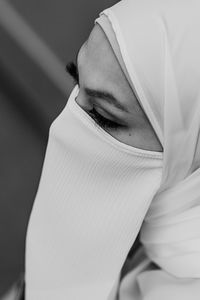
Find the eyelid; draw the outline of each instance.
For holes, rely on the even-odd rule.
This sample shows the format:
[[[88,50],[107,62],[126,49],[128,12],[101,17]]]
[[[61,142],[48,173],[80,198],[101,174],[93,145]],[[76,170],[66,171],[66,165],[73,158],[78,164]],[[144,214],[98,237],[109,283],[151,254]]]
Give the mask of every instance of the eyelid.
[[[128,127],[127,123],[126,125],[125,123],[122,119],[118,118],[118,117],[107,110],[106,110],[101,106],[99,104],[95,103],[94,106],[96,109],[100,109],[100,111],[103,111],[107,116],[108,114],[108,117],[103,115],[103,117],[108,118],[110,117],[111,118],[110,120],[120,125],[121,126]]]
[[[99,116],[100,114],[100,118],[101,117],[104,119],[114,123],[118,125],[121,125],[114,119],[115,120],[111,119],[108,118],[96,109],[95,105],[94,104],[93,108],[96,112]]]
[[[88,113],[95,121],[98,125],[104,129],[117,129],[121,126],[119,124],[111,120],[106,118],[97,112],[98,111],[94,109],[94,106],[93,109],[88,111]]]

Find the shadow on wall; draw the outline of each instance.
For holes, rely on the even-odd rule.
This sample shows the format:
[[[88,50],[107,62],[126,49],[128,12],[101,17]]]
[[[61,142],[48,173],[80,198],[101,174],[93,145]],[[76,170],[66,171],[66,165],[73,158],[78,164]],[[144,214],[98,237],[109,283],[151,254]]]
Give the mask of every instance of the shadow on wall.
[[[0,111],[1,165],[0,180],[1,184],[0,191],[0,234],[1,240],[0,263],[0,298],[24,270],[24,251],[26,230],[31,209],[38,186],[48,135],[48,130],[51,123],[60,112],[66,103],[72,84],[71,80],[65,72],[65,64],[70,60],[74,59],[77,51],[81,45],[87,38],[90,31],[99,12],[117,2],[105,0],[97,1],[92,0],[76,1],[56,0],[58,1],[36,0],[28,1],[0,0],[0,38],[1,42],[0,53]]]

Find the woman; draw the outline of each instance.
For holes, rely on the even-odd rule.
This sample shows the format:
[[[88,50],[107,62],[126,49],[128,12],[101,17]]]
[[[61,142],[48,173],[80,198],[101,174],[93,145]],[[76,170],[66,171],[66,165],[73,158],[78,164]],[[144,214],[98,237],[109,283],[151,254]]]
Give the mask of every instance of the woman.
[[[200,146],[199,142],[200,120],[200,71],[199,2],[195,0],[190,1],[138,0],[123,0],[100,14],[88,39],[78,53],[77,71],[72,63],[67,69],[76,77],[77,83],[69,98],[67,105],[51,126],[48,145],[40,183],[28,226],[26,245],[26,300],[45,299],[145,300],[171,299],[182,300],[199,298],[200,290],[200,210],[199,202],[200,192]],[[133,258],[126,260],[127,255],[139,232],[141,245]],[[121,269],[125,261],[125,269]]]

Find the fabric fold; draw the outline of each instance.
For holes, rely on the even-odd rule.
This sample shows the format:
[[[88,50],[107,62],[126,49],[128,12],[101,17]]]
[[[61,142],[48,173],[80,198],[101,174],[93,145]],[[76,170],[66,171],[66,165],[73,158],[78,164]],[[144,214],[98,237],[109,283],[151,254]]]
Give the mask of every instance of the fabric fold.
[[[200,25],[199,13],[200,3],[195,0],[190,1],[125,0],[101,12],[99,19],[96,20],[104,29],[127,79],[130,83],[164,148],[164,161],[161,185],[150,206],[143,222],[140,233],[140,240],[150,261],[155,262],[161,270],[150,270],[145,267],[135,276],[135,268],[119,283],[120,300],[135,299],[151,300],[160,299],[198,299],[200,287],[200,138],[200,55],[200,38],[198,33]],[[135,293],[138,288],[139,283],[140,293],[135,297]],[[116,41],[114,43],[110,30],[115,36]],[[125,295],[129,292],[129,298]]]

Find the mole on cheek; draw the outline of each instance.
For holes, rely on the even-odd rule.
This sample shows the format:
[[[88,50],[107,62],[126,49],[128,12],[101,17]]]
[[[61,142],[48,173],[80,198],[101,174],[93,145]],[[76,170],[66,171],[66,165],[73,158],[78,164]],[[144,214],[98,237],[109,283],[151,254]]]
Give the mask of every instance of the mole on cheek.
[[[129,133],[129,136],[131,136],[131,133]]]

